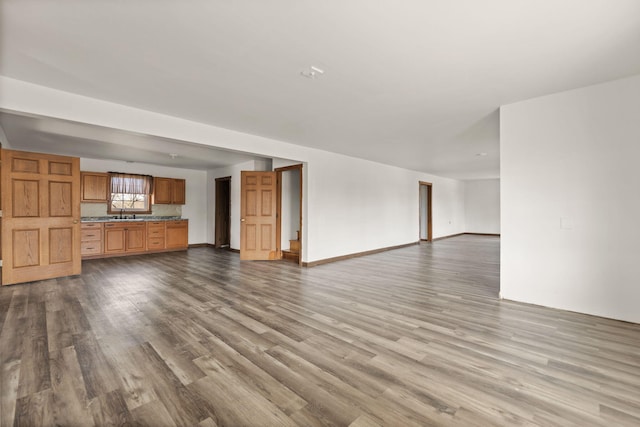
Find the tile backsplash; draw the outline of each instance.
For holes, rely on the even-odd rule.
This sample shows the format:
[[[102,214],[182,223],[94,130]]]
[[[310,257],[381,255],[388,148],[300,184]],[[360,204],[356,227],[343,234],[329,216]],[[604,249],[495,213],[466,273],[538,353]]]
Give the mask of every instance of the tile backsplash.
[[[110,216],[107,213],[107,204],[103,203],[81,203],[81,217],[99,217]],[[181,205],[152,205],[152,213],[149,215],[158,216],[163,216],[180,217],[182,213],[181,210]]]

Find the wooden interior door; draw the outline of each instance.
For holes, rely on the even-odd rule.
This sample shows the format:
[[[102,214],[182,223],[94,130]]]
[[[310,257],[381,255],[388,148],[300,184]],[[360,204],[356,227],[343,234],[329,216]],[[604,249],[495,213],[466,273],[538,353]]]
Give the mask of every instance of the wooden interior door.
[[[272,260],[277,259],[276,234],[276,205],[277,185],[276,172],[265,172],[241,171],[241,205],[240,256],[241,260]]]
[[[2,284],[4,285],[81,274],[80,225],[80,171],[78,158],[67,157],[9,150],[3,150],[2,158],[3,164],[1,175],[3,215],[2,228]]]

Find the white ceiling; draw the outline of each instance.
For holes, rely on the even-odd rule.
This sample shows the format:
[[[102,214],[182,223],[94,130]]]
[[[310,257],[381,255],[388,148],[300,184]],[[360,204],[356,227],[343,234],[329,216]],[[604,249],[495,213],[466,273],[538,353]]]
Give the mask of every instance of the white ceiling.
[[[207,170],[264,158],[259,156],[236,152],[185,142],[139,134],[82,123],[66,121],[54,118],[20,114],[12,112],[0,111],[0,124],[10,142],[13,149],[97,159],[108,159],[151,164],[190,169]]]
[[[271,0],[267,1],[229,0],[59,0],[53,1],[1,0],[0,74],[53,88],[235,130],[464,180],[499,176],[499,126],[497,109],[503,104],[640,73],[640,0]],[[303,78],[300,73],[313,65],[326,71],[316,79]],[[102,137],[99,131],[76,142],[97,141]],[[51,145],[65,139],[51,136]],[[6,131],[12,145],[20,145]],[[154,140],[147,148],[154,151]]]

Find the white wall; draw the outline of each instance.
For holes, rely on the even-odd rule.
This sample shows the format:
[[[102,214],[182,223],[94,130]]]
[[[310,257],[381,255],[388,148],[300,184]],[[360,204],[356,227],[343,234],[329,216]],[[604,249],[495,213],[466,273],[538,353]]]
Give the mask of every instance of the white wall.
[[[640,216],[639,183],[640,179],[640,75],[634,77],[512,104],[501,108],[501,190],[502,202],[501,295],[505,298],[640,323],[640,228],[637,223]]]
[[[186,204],[181,207],[182,217],[189,219],[189,244],[207,243],[207,218],[206,179],[207,175],[205,171],[166,167],[141,163],[129,163],[120,161],[80,158],[80,167],[82,171],[105,172],[112,171],[145,174],[157,176],[176,178],[182,178],[186,180]]]
[[[315,150],[313,159],[303,166],[303,261],[309,262],[376,249],[416,242],[419,234],[419,181],[433,182],[433,222],[434,238],[461,233],[465,231],[464,208],[464,185],[462,181],[438,177],[363,160]],[[252,161],[229,168],[216,169],[208,172],[209,193],[214,194],[216,177],[231,176],[232,200],[231,247],[239,250],[239,232],[240,170],[254,170]],[[285,162],[274,158],[273,167],[279,167],[301,163],[297,161]],[[210,212],[214,212],[214,197],[210,197]],[[211,218],[211,230],[215,219]]]
[[[303,211],[303,230],[306,218],[308,235],[303,241],[303,261],[313,261],[419,241],[419,180],[433,182],[433,194],[434,238],[464,232],[464,184],[460,181],[438,177],[364,160],[316,150],[303,169],[308,174],[303,179],[303,206],[306,199],[308,214]],[[304,249],[305,241],[311,245]]]
[[[466,232],[473,233],[500,234],[500,179],[485,179],[483,180],[473,180],[465,181],[465,212]]]
[[[64,92],[0,76],[0,108],[82,122],[154,136],[164,137],[282,159],[295,159],[297,163],[303,163],[303,261],[309,262],[349,254],[415,242],[419,235],[418,210],[418,180],[433,182],[433,229],[435,238],[465,232],[464,207],[464,182],[417,172],[243,133]],[[188,216],[204,215],[211,206],[213,172],[209,172],[206,187],[208,196],[200,213],[182,212]],[[203,226],[198,240],[213,243],[213,229]],[[232,239],[239,238],[239,224],[232,223]],[[238,241],[232,240],[232,246],[238,247]]]

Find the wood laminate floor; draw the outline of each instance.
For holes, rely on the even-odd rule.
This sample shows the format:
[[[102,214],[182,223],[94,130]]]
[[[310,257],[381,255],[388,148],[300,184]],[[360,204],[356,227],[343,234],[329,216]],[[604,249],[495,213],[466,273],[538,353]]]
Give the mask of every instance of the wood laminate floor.
[[[240,262],[236,253],[199,247],[185,252],[85,261],[81,276],[0,288],[0,426],[20,425],[280,426],[571,425],[640,425],[640,325],[498,300],[499,238],[463,236],[307,269],[287,262]]]

